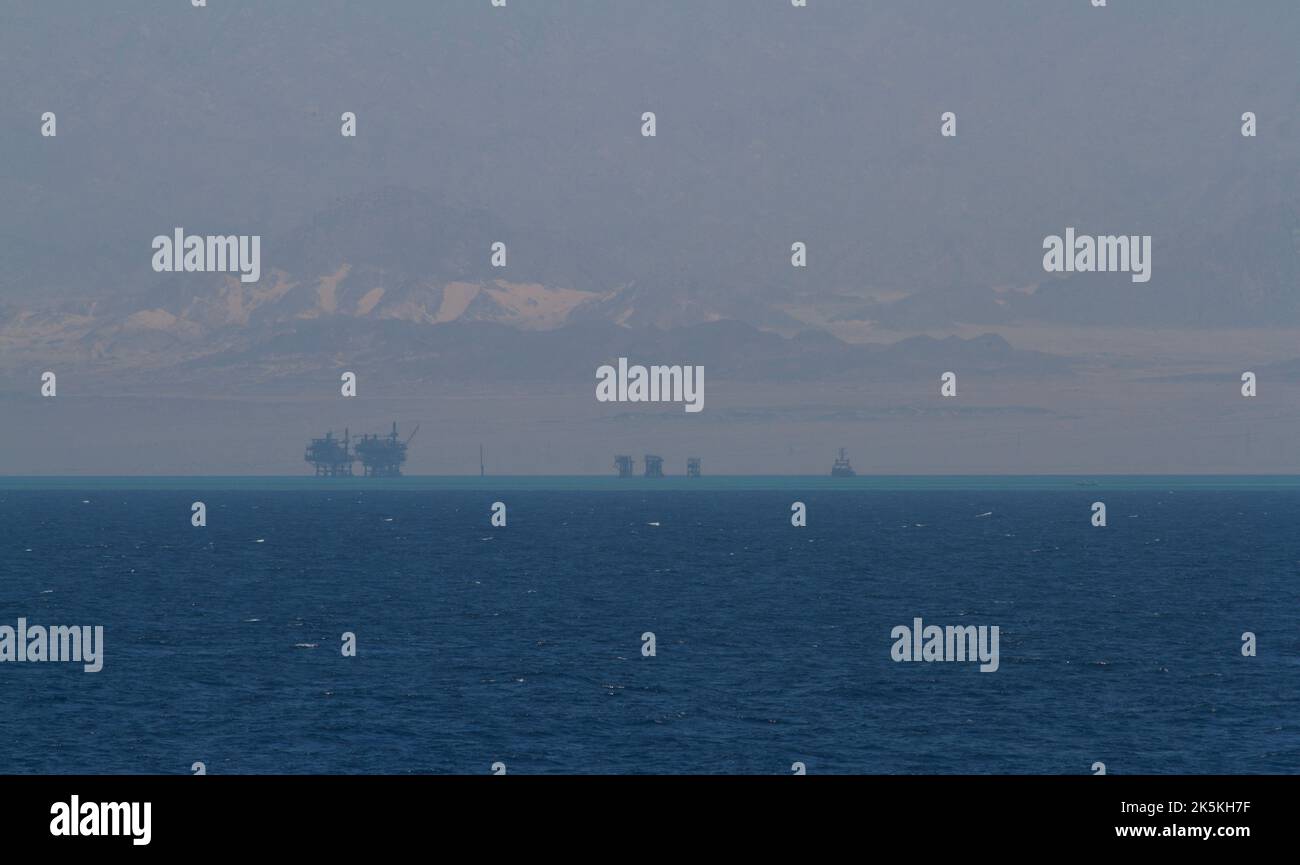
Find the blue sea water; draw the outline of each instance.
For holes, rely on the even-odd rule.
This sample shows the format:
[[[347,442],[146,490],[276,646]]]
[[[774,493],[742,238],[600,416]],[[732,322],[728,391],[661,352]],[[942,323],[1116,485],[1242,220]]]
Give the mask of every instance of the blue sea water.
[[[487,773],[498,760],[512,773],[788,773],[796,760],[815,773],[1087,773],[1097,760],[1111,773],[1293,773],[1300,767],[1300,491],[1293,489],[1097,488],[802,489],[793,479],[786,489],[371,489],[360,483],[299,489],[127,489],[92,483],[0,490],[0,624],[100,624],[105,628],[104,669],[92,675],[76,664],[0,663],[0,773],[187,773],[200,760],[210,773]],[[1000,670],[982,674],[974,663],[894,663],[891,630],[917,617],[927,624],[1000,626]],[[790,504],[798,498],[808,506],[807,528],[790,526]],[[1108,527],[1092,527],[1090,504],[1099,498],[1108,504]],[[207,503],[208,527],[190,526],[190,503]],[[508,527],[489,526],[495,499],[508,505]],[[1258,657],[1242,657],[1242,632],[1258,634]],[[343,632],[356,633],[358,656],[340,654]],[[641,634],[656,634],[657,656],[641,656]]]

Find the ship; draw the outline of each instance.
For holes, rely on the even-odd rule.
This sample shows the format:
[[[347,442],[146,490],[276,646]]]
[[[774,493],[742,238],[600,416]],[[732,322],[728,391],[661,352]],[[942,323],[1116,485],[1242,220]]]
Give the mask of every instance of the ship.
[[[335,438],[331,430],[322,438],[313,438],[304,453],[304,460],[314,466],[316,477],[353,476],[353,464],[358,461],[362,464],[363,474],[368,477],[401,477],[401,466],[406,461],[408,445],[418,431],[418,424],[405,440],[399,439],[396,421],[389,434],[364,434],[354,443],[346,429],[342,439]]]
[[[853,477],[857,474],[852,467],[849,459],[844,448],[840,448],[838,457],[834,462],[831,472],[831,477]]]

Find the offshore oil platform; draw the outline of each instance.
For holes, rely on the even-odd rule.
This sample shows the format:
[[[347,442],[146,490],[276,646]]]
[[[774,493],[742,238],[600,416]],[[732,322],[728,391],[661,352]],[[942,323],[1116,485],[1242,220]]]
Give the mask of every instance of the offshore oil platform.
[[[331,431],[321,438],[313,438],[304,453],[304,460],[314,466],[316,477],[354,476],[353,464],[361,461],[364,477],[397,477],[401,475],[401,466],[406,461],[408,445],[418,431],[419,424],[404,441],[399,438],[395,421],[389,434],[364,434],[354,444],[347,428],[341,439],[334,437]]]
[[[644,471],[643,476],[647,478],[661,478],[665,476],[663,470],[663,457],[647,453],[644,457]],[[615,455],[614,466],[619,478],[630,478],[635,476],[635,461],[631,455]],[[698,478],[702,476],[702,462],[700,457],[689,457],[687,461],[686,477]]]
[[[335,439],[331,430],[324,437],[312,439],[305,452],[304,459],[315,466],[315,475],[328,477],[353,475],[353,463],[356,458],[350,450],[350,437],[346,427],[343,439]]]

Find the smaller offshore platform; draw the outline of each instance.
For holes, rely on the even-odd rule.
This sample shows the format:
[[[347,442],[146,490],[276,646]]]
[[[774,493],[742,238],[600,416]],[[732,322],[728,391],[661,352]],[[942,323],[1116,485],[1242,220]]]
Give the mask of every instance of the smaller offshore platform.
[[[349,434],[346,428],[342,439],[335,439],[331,430],[322,438],[313,438],[305,451],[304,460],[315,465],[315,476],[352,476],[355,456],[351,451]]]
[[[361,461],[364,477],[401,477],[401,468],[407,457],[408,445],[418,431],[418,424],[405,441],[399,438],[396,421],[389,434],[363,434],[359,440],[353,442],[347,429],[342,439],[335,439],[331,430],[322,438],[314,438],[307,447],[303,458],[314,466],[316,477],[354,476],[353,463]]]
[[[643,476],[647,478],[661,478],[665,477],[663,469],[664,458],[653,454],[645,454]],[[632,456],[624,454],[614,456],[614,465],[618,478],[631,478],[635,476],[635,461]],[[702,476],[702,459],[698,457],[688,457],[686,465],[686,478],[698,478]]]

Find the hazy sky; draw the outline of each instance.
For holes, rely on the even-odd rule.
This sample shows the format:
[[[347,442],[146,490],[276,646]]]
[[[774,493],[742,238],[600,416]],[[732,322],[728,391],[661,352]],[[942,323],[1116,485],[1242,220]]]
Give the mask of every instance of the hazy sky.
[[[479,441],[500,473],[607,472],[614,452],[662,453],[675,474],[692,454],[712,473],[824,473],[841,445],[863,472],[1113,472],[1294,471],[1300,364],[1300,6],[1291,1],[1025,0],[883,2],[756,0],[508,0],[330,2],[11,2],[0,3],[0,360],[1,474],[300,473],[304,440],[330,429],[422,425],[408,468],[413,473],[476,472]],[[595,402],[595,369],[615,359],[705,366],[706,410]],[[179,227],[198,234],[260,235],[262,278],[252,286],[211,273],[155,273],[150,241]],[[1134,283],[1128,273],[1045,273],[1043,239],[1071,227],[1081,234],[1151,237],[1150,281]],[[339,374],[357,371],[358,397],[340,396]],[[508,244],[508,267],[490,267],[490,243]],[[40,397],[40,374],[58,373],[57,397]],[[1242,397],[1240,374],[1258,373],[1258,397]],[[957,397],[940,397],[942,372],[957,372]],[[793,242],[807,243],[808,267],[791,267]],[[340,136],[341,113],[356,113],[357,137]],[[641,136],[644,111],[656,113],[657,136]],[[955,113],[956,137],[940,135],[942,113]],[[44,112],[56,114],[57,136],[41,135]],[[1257,135],[1242,136],[1243,112],[1255,114]]]

